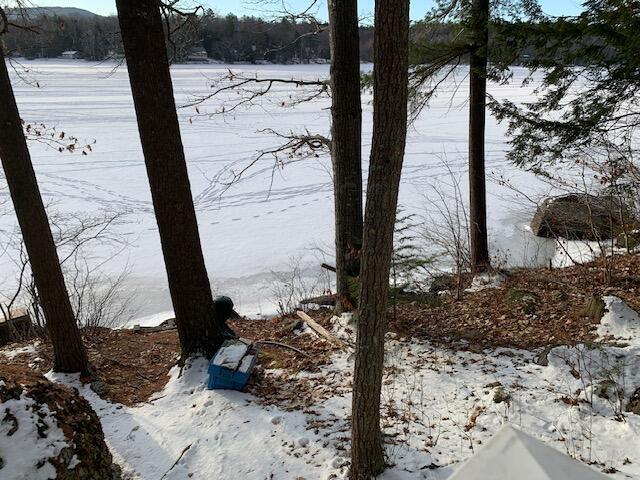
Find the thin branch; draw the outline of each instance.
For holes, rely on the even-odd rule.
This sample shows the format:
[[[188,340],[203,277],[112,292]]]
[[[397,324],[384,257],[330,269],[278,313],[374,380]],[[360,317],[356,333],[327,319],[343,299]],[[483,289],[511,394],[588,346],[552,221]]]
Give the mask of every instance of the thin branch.
[[[180,108],[196,107],[196,111],[200,114],[199,106],[227,92],[239,92],[239,98],[233,102],[232,106],[228,108],[224,105],[214,113],[208,115],[229,113],[243,106],[247,107],[252,105],[259,99],[268,95],[275,85],[292,85],[297,88],[314,87],[309,90],[303,91],[302,95],[288,102],[289,106],[295,105],[313,100],[329,93],[329,82],[325,80],[309,80],[274,78],[261,78],[257,76],[243,76],[228,69],[228,73],[217,78],[209,79],[212,81],[211,88],[214,89],[211,93],[194,98]],[[263,86],[258,88],[249,88],[256,85]]]

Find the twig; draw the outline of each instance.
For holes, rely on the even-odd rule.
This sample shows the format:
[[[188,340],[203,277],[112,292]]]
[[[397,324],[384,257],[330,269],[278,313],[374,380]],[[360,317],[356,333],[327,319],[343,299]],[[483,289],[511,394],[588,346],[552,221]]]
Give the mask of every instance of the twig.
[[[185,447],[182,451],[178,458],[167,472],[161,477],[160,476],[160,480],[162,480],[172,471],[182,458],[186,452],[190,449],[193,444],[193,443]]]
[[[311,356],[309,354],[297,348],[290,345],[275,341],[271,340],[259,340],[254,342],[256,344],[264,344],[277,346],[288,349],[305,356],[307,357]]]

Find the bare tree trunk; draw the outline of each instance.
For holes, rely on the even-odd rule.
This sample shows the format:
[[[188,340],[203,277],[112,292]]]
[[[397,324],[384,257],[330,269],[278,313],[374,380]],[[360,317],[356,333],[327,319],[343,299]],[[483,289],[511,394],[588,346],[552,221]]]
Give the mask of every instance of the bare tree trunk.
[[[3,48],[0,44],[0,156],[16,214],[22,234],[33,276],[47,324],[47,329],[53,345],[54,357],[54,370],[59,372],[88,374],[88,360],[67,291],[57,252],[31,160],[4,57]]]
[[[167,54],[159,0],[117,0],[117,9],[142,146],[162,248],[181,346],[183,357],[200,353],[211,355],[222,342],[222,326],[215,321],[211,289],[205,266],[176,110]]]
[[[469,176],[470,198],[470,245],[472,270],[477,271],[486,271],[490,266],[486,214],[485,146],[486,85],[489,8],[489,0],[472,0],[471,16],[473,43],[470,55],[470,78],[469,129]]]
[[[357,0],[328,0],[331,57],[332,133],[331,150],[333,169],[335,216],[336,271],[338,300],[336,304],[337,309],[353,309],[354,300],[350,296],[349,278],[359,276],[360,266],[359,256],[362,243],[362,228],[363,224],[361,150],[361,126],[362,120],[360,82],[359,36]]]
[[[384,357],[384,340],[387,324],[387,306],[390,264],[392,253],[394,228],[401,171],[403,162],[407,129],[409,0],[376,0],[374,51],[374,104],[373,137],[366,200],[361,273],[352,410],[352,457],[351,474],[353,479],[362,480],[371,478],[385,468],[384,450],[380,425],[380,399]]]

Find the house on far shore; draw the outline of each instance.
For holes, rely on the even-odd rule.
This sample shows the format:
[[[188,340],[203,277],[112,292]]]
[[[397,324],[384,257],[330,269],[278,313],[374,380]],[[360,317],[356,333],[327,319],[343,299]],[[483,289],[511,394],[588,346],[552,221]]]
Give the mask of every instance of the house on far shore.
[[[208,53],[205,49],[201,48],[192,48],[189,52],[186,59],[188,62],[209,63]]]
[[[20,308],[8,312],[3,309],[2,313],[0,315],[0,347],[12,341],[15,341],[26,337],[33,327],[29,312],[24,309]]]
[[[82,58],[80,52],[74,50],[71,50],[67,51],[63,51],[61,55],[61,58],[66,59],[78,59]]]

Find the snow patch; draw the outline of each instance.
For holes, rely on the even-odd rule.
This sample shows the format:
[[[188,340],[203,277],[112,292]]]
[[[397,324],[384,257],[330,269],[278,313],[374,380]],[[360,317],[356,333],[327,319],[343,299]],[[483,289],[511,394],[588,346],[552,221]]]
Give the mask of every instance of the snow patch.
[[[222,346],[218,351],[212,362],[215,366],[216,365],[233,370],[236,370],[243,359],[248,349],[248,345],[239,341],[234,341]]]
[[[471,287],[464,291],[471,293],[480,291],[485,289],[498,288],[502,285],[506,278],[503,274],[499,273],[484,273],[473,276]]]
[[[591,262],[601,255],[603,252],[599,242],[593,241],[557,239],[556,244],[555,252],[551,260],[552,266],[556,268],[564,268]]]
[[[58,457],[63,449],[69,446],[53,414],[45,404],[36,404],[27,392],[23,392],[19,399],[10,399],[0,404],[4,417],[0,423],[0,456],[4,463],[0,471],[0,477],[4,480],[47,480],[56,478],[56,472],[54,466],[47,459]],[[39,432],[44,432],[42,437]]]
[[[37,353],[36,348],[39,344],[39,342],[34,342],[34,343],[23,347],[17,348],[10,350],[6,350],[0,351],[0,353],[9,359],[12,359],[19,355],[24,354],[28,354]]]
[[[353,313],[349,312],[345,312],[338,316],[333,316],[330,320],[332,326],[332,330],[335,335],[339,338],[345,340],[355,340],[356,323],[356,319]]]
[[[601,299],[604,301],[606,311],[602,318],[599,326],[597,332],[600,338],[613,337],[618,340],[624,341],[632,345],[640,345],[640,316],[621,299],[614,296],[605,296]]]

